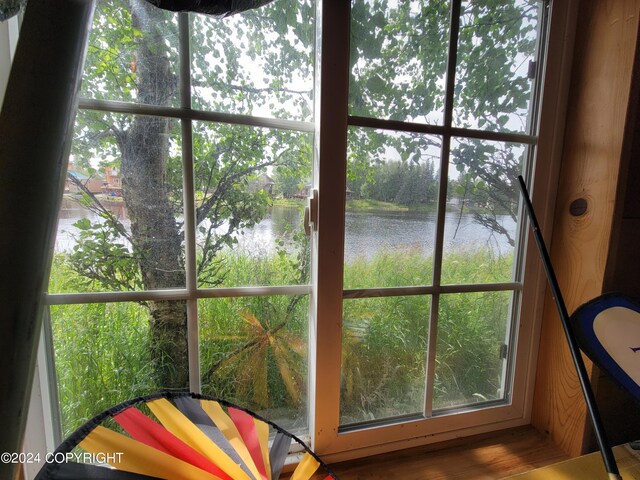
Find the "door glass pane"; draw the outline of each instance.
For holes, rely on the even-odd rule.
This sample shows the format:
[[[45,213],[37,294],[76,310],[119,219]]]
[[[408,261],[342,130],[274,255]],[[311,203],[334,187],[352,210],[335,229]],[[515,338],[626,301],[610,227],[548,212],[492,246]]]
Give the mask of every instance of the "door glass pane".
[[[345,241],[345,261],[344,288],[366,288],[389,287],[430,284],[432,280],[433,258],[439,175],[438,166],[441,139],[436,136],[383,131],[352,127],[349,131]]]
[[[437,339],[433,406],[434,410],[448,408],[460,407],[503,398],[503,369],[502,346],[505,342],[509,319],[512,292],[480,292],[476,293],[441,295],[438,316]]]
[[[185,287],[182,228],[182,204],[181,143],[179,122],[152,116],[138,116],[80,111],[77,116],[63,199],[59,214],[50,292],[127,291]]]
[[[251,409],[293,432],[307,432],[308,311],[309,305],[308,296],[272,296],[199,300],[198,306],[199,314],[202,393],[225,399]]]
[[[349,109],[351,115],[435,124],[443,124],[444,95],[450,11],[450,1],[406,1],[398,2],[353,0],[352,4]]]
[[[517,227],[519,190],[516,184],[526,150],[525,145],[467,139],[452,139],[445,225],[442,282],[447,284],[508,282],[513,280],[515,246]]]
[[[509,0],[496,3],[488,0],[464,0],[462,4],[456,71],[456,83],[454,99],[454,126],[496,131],[527,132],[531,126],[529,116],[533,80],[529,78],[530,63],[537,59],[538,25],[542,2],[538,0]]]
[[[348,299],[343,302],[344,315],[343,324],[340,423],[344,425],[374,421],[409,415],[421,415],[424,409],[425,391],[425,373],[427,342],[427,328],[430,305],[430,297],[417,296],[358,299]]]
[[[177,77],[178,61],[178,35],[177,14],[154,7],[151,2],[120,0],[98,0],[88,45],[80,96],[94,99],[123,101],[162,106],[177,106],[179,97]]]
[[[315,2],[310,0],[293,2],[286,0],[279,0],[260,8],[223,18],[201,15],[192,17],[192,84],[194,96],[194,107],[201,110],[304,121],[311,121],[313,117],[314,64],[313,59],[315,39]]]
[[[145,306],[135,303],[107,303],[50,307],[57,384],[63,433],[65,437],[98,413],[119,403],[141,395],[150,394],[172,386],[165,380],[172,376],[182,367],[182,379],[177,379],[186,386],[186,312],[183,302],[145,302]],[[159,328],[161,320],[173,321],[178,327],[173,338],[169,329]]]
[[[197,270],[199,285],[203,287],[305,284],[309,282],[310,248],[302,223],[305,200],[310,183],[312,163],[312,134],[200,122],[196,122],[193,127],[194,135],[193,145],[197,234]]]

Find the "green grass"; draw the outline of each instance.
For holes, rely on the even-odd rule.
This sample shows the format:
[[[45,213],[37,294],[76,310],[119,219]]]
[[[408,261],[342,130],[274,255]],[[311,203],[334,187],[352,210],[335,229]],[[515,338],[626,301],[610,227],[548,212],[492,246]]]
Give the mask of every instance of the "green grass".
[[[346,203],[346,210],[353,212],[377,212],[381,213],[388,212],[436,212],[436,204],[417,204],[405,205],[369,199],[349,199]]]
[[[271,296],[199,300],[201,366],[204,393],[229,399],[260,411],[292,428],[306,423],[307,329],[308,297]],[[424,401],[424,382],[431,297],[426,295],[344,300],[341,392],[341,422],[348,423],[420,412]],[[66,434],[103,409],[130,398],[156,391],[148,351],[149,332],[147,308],[135,303],[50,306],[63,427]],[[499,398],[503,363],[498,354],[505,335],[511,296],[508,291],[440,296],[433,408],[453,407]],[[379,255],[370,260],[361,259],[345,267],[345,288],[417,285],[431,285],[432,259],[417,252]],[[223,285],[282,285],[299,283],[300,267],[284,254],[267,257],[252,257],[235,253],[225,257],[227,276]],[[483,252],[467,252],[447,256],[447,279],[449,283],[467,283],[505,281],[511,277],[512,258],[494,258]],[[89,291],[61,254],[57,255],[52,268],[50,292]],[[258,346],[242,350],[253,339]],[[299,390],[298,395],[291,395],[294,387]]]
[[[274,198],[273,201],[272,206],[298,208],[304,207],[306,204],[306,199],[286,198]]]
[[[367,199],[363,199],[361,200],[347,200],[346,205],[346,210],[354,212],[405,212],[409,211],[409,207],[397,204],[373,200]]]
[[[413,212],[417,211],[422,212],[435,212],[435,205],[425,205],[421,204],[411,205],[400,205],[400,204],[369,199],[347,199],[346,204],[346,210],[353,212]],[[277,198],[273,200],[273,206],[297,208],[303,207],[307,202],[303,199],[293,199]]]
[[[433,257],[426,257],[417,249],[408,249],[401,252],[381,253],[370,259],[360,257],[345,265],[344,282],[344,289],[393,287],[421,285],[428,285],[432,283],[433,265]]]
[[[130,303],[54,306],[50,307],[61,415],[64,434],[68,435],[76,428],[102,410],[133,397],[155,391],[147,345],[148,329],[148,314],[142,306]]]

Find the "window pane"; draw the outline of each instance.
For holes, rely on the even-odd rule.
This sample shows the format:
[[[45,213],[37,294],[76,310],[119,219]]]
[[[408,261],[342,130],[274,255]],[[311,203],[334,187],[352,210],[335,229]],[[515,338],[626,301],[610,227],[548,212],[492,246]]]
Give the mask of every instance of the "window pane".
[[[481,292],[469,294],[440,295],[440,306],[438,314],[438,322],[433,406],[434,410],[472,405],[476,403],[499,399],[503,398],[503,367],[504,361],[501,356],[502,346],[505,342],[507,327],[510,315],[511,292]]]
[[[450,1],[427,2],[413,1],[392,2],[388,1],[372,2],[361,0],[352,0],[351,43],[349,107],[352,115],[436,124],[442,124],[444,107],[444,89],[446,69],[449,29]]]
[[[80,111],[76,118],[74,137],[59,220],[50,292],[123,291],[184,287],[185,279],[183,258],[181,147],[178,122],[151,116],[136,116]]]
[[[541,2],[537,0],[512,0],[495,3],[485,0],[464,0],[462,4],[456,73],[456,85],[454,99],[454,126],[476,128],[497,131],[527,132],[530,127],[529,110],[533,81],[528,77],[529,62],[535,62],[537,53],[538,17]]]
[[[519,190],[516,184],[526,149],[523,145],[465,139],[453,139],[449,172],[449,184],[447,214],[445,221],[445,237],[442,274],[443,284],[512,282],[517,224]]]
[[[387,298],[351,299],[343,301],[344,314],[343,327],[340,423],[344,425],[386,419],[405,415],[422,414],[425,400],[425,373],[427,338],[427,327],[430,305],[430,297],[385,297]]]
[[[439,173],[437,168],[440,152],[440,138],[435,136],[352,128],[349,132],[348,170],[345,239],[345,288],[367,288],[431,284]]]
[[[199,316],[202,385],[203,393],[225,399],[251,409],[289,430],[307,432],[308,316],[308,296],[272,296],[243,298],[202,300],[198,302]]]
[[[91,31],[82,81],[81,96],[96,99],[114,100],[166,106],[171,105],[176,106],[178,101],[178,34],[177,15],[154,7],[150,2],[121,0],[98,0]]]
[[[195,108],[203,110],[306,121],[311,121],[313,116],[313,55],[315,39],[314,1],[291,2],[287,0],[278,0],[269,5],[225,18],[216,18],[209,16],[192,16],[192,48],[193,52],[192,81]]]
[[[312,159],[312,134],[208,123],[194,123],[194,155],[199,284],[204,287],[307,284],[309,280],[309,243],[302,226],[302,214],[311,177]]]
[[[63,433],[65,437],[102,410],[137,396],[153,393],[160,389],[160,384],[156,382],[150,346],[150,314],[148,308],[134,303],[111,303],[105,304],[50,306],[57,383]]]

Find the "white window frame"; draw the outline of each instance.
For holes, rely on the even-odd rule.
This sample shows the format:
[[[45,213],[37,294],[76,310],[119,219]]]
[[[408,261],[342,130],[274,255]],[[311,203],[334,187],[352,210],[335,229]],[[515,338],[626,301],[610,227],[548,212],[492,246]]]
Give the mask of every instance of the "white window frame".
[[[330,61],[325,63],[320,74],[323,84],[320,102],[319,176],[316,180],[319,193],[319,229],[317,235],[317,249],[322,262],[317,269],[314,285],[316,289],[317,313],[315,364],[323,367],[316,372],[314,402],[315,414],[313,428],[314,448],[329,461],[333,462],[444,441],[461,437],[529,424],[530,422],[545,281],[536,249],[527,247],[527,238],[522,242],[526,252],[521,283],[512,287],[521,290],[514,374],[510,401],[501,405],[440,416],[350,431],[340,431],[339,418],[341,323],[343,298],[347,298],[342,288],[342,266],[344,247],[344,230],[322,228],[323,222],[345,225],[345,184],[336,179],[344,179],[346,170],[346,129],[349,124],[359,123],[363,126],[377,126],[378,122],[349,118],[347,109],[348,79],[348,52],[344,53],[344,45],[350,44],[348,17],[349,2],[331,2],[324,0],[317,18],[323,18],[322,29],[330,31],[332,35],[321,35],[321,52],[335,52]],[[530,192],[543,223],[543,232],[549,234],[562,148],[563,132],[578,2],[550,0],[547,5],[549,15],[546,45],[550,45],[544,70],[538,118],[538,136],[534,138],[535,158],[531,165]],[[436,286],[423,293],[445,293],[446,289]],[[322,191],[331,192],[328,199]]]
[[[317,57],[323,60],[316,73],[316,94],[316,120],[314,124],[221,114],[194,112],[188,108],[176,109],[149,107],[118,102],[81,101],[82,108],[130,113],[170,116],[182,120],[183,133],[189,133],[192,120],[203,120],[315,131],[314,187],[318,190],[318,231],[313,233],[311,286],[255,287],[204,290],[197,288],[195,276],[195,252],[192,245],[186,250],[187,288],[152,292],[121,292],[90,294],[47,294],[47,304],[83,303],[164,299],[187,300],[189,316],[189,343],[197,347],[190,349],[190,389],[200,391],[196,304],[200,298],[264,295],[310,295],[310,340],[309,361],[310,379],[310,440],[313,448],[329,463],[491,431],[529,424],[531,411],[545,280],[534,249],[527,249],[522,285],[521,312],[511,402],[478,410],[345,432],[339,430],[341,322],[344,293],[342,288],[346,173],[346,132],[350,121],[347,108],[349,24],[350,0],[318,0],[316,21],[319,26],[316,49]],[[578,0],[551,0],[547,43],[555,48],[549,49],[544,74],[546,88],[542,92],[536,152],[535,171],[530,188],[543,230],[548,237],[555,196],[555,187],[562,147],[563,130]],[[56,416],[53,412],[29,423],[26,434],[27,440],[42,437],[42,432],[53,432],[50,437],[60,436],[50,427]],[[40,392],[34,390],[32,404],[41,404],[43,411],[55,410],[55,391],[46,388]],[[186,173],[183,187],[185,198],[193,198],[193,179]],[[193,160],[188,152],[183,159],[184,172],[190,172]],[[185,221],[186,235],[195,237],[195,224]],[[186,218],[193,218],[193,202],[185,202]],[[51,386],[51,374],[46,372],[37,382]],[[183,38],[181,55],[188,54],[188,38]],[[184,108],[190,93],[182,89],[181,97]],[[323,224],[338,225],[342,228],[323,228]],[[186,16],[181,14],[180,24],[188,23]],[[186,143],[182,151],[191,152]],[[62,439],[54,438],[56,445]]]

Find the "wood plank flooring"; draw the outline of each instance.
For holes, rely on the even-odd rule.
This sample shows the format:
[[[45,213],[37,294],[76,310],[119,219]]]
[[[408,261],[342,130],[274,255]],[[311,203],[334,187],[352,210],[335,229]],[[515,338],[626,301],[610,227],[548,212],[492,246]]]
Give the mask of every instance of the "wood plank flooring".
[[[434,446],[420,447],[332,465],[331,467],[341,480],[363,480],[367,479],[404,480],[481,480],[498,479],[544,466],[567,459],[569,457],[543,435],[532,427],[521,427],[500,432],[473,437],[464,441],[448,442],[434,450]]]

